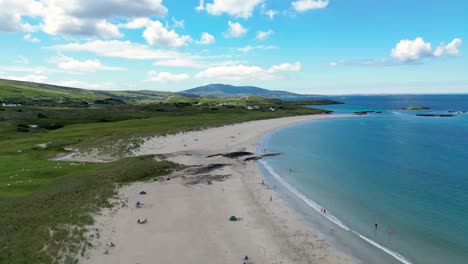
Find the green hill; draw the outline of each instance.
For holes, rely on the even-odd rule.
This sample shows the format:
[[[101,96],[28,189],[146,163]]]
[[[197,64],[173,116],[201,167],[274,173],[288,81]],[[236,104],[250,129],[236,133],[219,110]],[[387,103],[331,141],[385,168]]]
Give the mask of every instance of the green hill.
[[[0,103],[31,104],[45,105],[56,104],[77,104],[85,102],[93,102],[97,100],[104,100],[109,98],[121,100],[128,102],[131,101],[135,102],[156,101],[162,101],[175,94],[169,92],[147,91],[103,91],[74,88],[46,84],[0,79]]]

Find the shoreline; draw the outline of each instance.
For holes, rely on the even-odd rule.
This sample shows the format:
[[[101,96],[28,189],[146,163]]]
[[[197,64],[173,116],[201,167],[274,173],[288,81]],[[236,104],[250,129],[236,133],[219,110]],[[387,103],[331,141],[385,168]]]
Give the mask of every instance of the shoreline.
[[[169,176],[169,180],[162,182],[158,181],[132,184],[118,189],[120,208],[104,209],[95,219],[94,231],[98,230],[90,241],[94,246],[80,262],[85,263],[202,263],[241,263],[243,256],[248,255],[251,263],[358,263],[353,257],[338,250],[326,240],[320,232],[311,228],[300,215],[287,205],[273,189],[261,184],[264,176],[255,162],[244,162],[219,156],[208,158],[206,155],[237,151],[247,151],[255,153],[257,144],[263,136],[280,128],[317,119],[345,117],[350,115],[318,115],[294,117],[255,121],[204,130],[153,138],[144,142],[134,155],[155,154],[164,154],[169,160],[195,168],[223,163],[222,167],[197,176],[198,183],[194,184],[188,183],[194,179],[187,170]],[[231,215],[242,217],[241,221],[233,222],[227,221]],[[148,223],[144,225],[137,225],[136,220],[148,218]],[[144,204],[142,208],[135,208],[134,204],[138,199]],[[149,194],[142,196],[137,194],[143,189]],[[202,180],[199,176],[207,177]]]

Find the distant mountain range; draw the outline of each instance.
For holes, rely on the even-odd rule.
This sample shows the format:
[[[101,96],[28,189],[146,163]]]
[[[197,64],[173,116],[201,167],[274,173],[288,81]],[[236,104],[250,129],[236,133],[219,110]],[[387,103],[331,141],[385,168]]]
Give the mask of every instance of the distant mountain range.
[[[33,103],[47,105],[61,103],[76,103],[110,99],[128,102],[143,102],[164,101],[174,96],[193,97],[229,97],[258,96],[268,98],[307,97],[309,95],[302,95],[284,91],[269,90],[252,86],[235,86],[223,84],[211,84],[186,90],[181,92],[166,92],[142,90],[136,91],[107,91],[73,88],[46,84],[0,79],[0,103],[8,103],[29,104]]]
[[[186,90],[178,93],[184,95],[194,95],[204,97],[228,97],[251,96],[258,96],[270,98],[299,97],[309,96],[284,91],[270,90],[253,86],[236,86],[224,84],[210,84],[198,87]]]

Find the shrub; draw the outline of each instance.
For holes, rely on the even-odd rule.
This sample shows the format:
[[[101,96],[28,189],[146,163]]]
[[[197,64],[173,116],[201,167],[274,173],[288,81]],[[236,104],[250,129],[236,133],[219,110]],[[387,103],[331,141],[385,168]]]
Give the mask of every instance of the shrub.
[[[50,124],[46,124],[44,127],[49,130],[53,130],[58,129],[64,127],[64,125],[60,123],[48,123]]]
[[[46,118],[46,116],[44,114],[40,113],[38,113],[37,116],[37,118]]]
[[[29,132],[29,129],[27,128],[22,127],[18,127],[17,130],[19,132]]]

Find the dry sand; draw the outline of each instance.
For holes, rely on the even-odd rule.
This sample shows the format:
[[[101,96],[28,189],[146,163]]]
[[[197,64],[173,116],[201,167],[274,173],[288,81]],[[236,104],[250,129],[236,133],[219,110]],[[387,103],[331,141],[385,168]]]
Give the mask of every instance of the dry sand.
[[[233,125],[148,139],[133,155],[154,154],[166,154],[169,159],[184,165],[205,166],[212,164],[226,164],[226,166],[202,173],[193,173],[201,167],[192,167],[170,176],[171,180],[132,184],[119,190],[120,199],[127,205],[104,210],[96,218],[96,226],[99,230],[99,237],[90,241],[96,246],[88,252],[82,263],[206,263],[210,264],[229,263],[244,263],[243,258],[246,254],[249,258],[248,263],[353,263],[354,259],[337,251],[325,241],[322,235],[306,226],[302,218],[280,200],[274,191],[261,184],[263,176],[256,167],[255,162],[244,162],[219,156],[209,158],[205,155],[236,151],[246,151],[255,152],[256,144],[264,134],[284,126],[320,118],[340,117],[335,115],[293,117],[249,122]],[[242,217],[240,221],[232,222],[228,220],[231,215]],[[137,219],[149,219],[147,224],[137,224]],[[142,208],[135,208],[136,200],[143,203]],[[147,195],[138,195],[141,190],[147,191]]]

